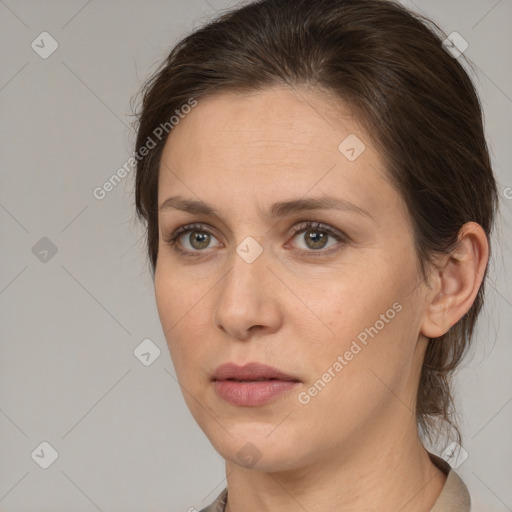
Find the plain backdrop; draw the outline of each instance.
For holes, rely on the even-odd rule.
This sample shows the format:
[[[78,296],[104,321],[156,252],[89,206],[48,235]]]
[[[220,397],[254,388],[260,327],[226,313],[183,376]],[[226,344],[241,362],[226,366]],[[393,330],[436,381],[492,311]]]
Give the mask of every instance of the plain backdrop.
[[[225,486],[224,463],[189,414],[181,394],[158,319],[141,226],[134,220],[133,171],[100,201],[92,193],[119,169],[133,152],[132,100],[143,82],[182,36],[237,2],[207,0],[0,0],[0,227],[0,512],[180,511],[207,506]],[[479,323],[475,346],[455,380],[466,459],[457,469],[471,492],[475,511],[498,512],[512,510],[512,409],[511,280],[505,263],[510,261],[512,188],[511,153],[512,102],[511,37],[512,2],[508,0],[418,0],[403,3],[435,20],[447,34],[456,31],[469,43],[465,54],[475,65],[474,79],[484,106],[487,134],[502,201],[496,234],[486,306]],[[136,348],[147,339],[151,356],[135,357]]]

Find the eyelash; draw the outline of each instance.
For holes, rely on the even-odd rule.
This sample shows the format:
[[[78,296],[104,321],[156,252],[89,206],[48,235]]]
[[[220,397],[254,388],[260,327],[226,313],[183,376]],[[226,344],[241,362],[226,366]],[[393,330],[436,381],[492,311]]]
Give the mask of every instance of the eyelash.
[[[210,230],[208,230],[204,224],[198,223],[180,226],[168,236],[163,239],[165,243],[171,246],[174,250],[187,257],[193,258],[204,257],[204,251],[191,251],[182,249],[177,246],[177,240],[181,235],[195,231],[205,232],[213,236]],[[321,231],[334,238],[339,242],[346,243],[349,241],[349,237],[343,233],[337,231],[322,223],[310,221],[306,221],[299,224],[293,232],[292,238],[295,238],[297,235],[310,229],[314,229]],[[299,251],[306,252],[308,256],[318,257],[327,256],[339,248],[331,249],[326,250],[310,251],[299,249]]]

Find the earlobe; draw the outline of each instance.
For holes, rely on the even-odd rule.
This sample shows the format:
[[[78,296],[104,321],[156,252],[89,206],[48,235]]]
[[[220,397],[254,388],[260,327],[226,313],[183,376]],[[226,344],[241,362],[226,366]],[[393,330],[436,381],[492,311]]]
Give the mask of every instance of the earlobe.
[[[431,296],[427,305],[421,331],[423,335],[429,338],[436,338],[442,336],[468,312],[474,301],[482,283],[489,256],[489,246],[486,234],[481,226],[474,222],[468,222],[460,229],[457,247],[453,252],[442,257],[434,280],[435,282]]]

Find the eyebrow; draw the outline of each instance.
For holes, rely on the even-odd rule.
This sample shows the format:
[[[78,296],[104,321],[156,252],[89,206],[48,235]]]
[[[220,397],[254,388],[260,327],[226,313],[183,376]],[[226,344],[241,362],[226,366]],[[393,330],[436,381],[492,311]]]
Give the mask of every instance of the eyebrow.
[[[288,215],[314,210],[325,209],[333,209],[354,212],[373,219],[372,215],[365,209],[347,200],[331,196],[319,196],[321,197],[302,198],[279,202],[274,203],[271,207],[267,216],[271,219],[282,218]],[[160,212],[173,208],[193,214],[197,214],[215,217],[222,220],[221,215],[210,205],[202,201],[196,200],[185,199],[180,196],[177,196],[166,199],[159,208]]]

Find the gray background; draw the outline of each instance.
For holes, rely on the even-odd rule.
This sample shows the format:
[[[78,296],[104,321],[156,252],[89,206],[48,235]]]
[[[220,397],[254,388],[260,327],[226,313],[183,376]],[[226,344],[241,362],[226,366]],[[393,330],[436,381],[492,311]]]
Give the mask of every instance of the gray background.
[[[130,127],[130,101],[142,83],[181,37],[222,10],[237,3],[200,0],[103,1],[97,0],[50,1],[0,0],[0,154],[1,158],[0,217],[1,232],[0,303],[0,511],[183,511],[210,503],[225,485],[223,461],[196,425],[182,399],[158,319],[141,230],[135,221],[133,202],[133,171],[102,200],[94,199],[93,189],[103,184],[131,156],[134,134]],[[512,80],[511,59],[512,0],[418,0],[404,4],[436,20],[447,34],[457,30],[470,44],[465,53],[475,64],[475,79],[485,110],[486,128],[502,201],[486,307],[479,324],[476,344],[456,381],[464,448],[470,454],[457,470],[471,490],[475,511],[512,511],[512,482],[511,286],[504,262],[510,261],[512,188],[511,159]],[[147,337],[162,351],[148,367],[135,357],[133,350]],[[45,60],[30,45],[45,30],[60,46]],[[39,444],[46,440],[58,453],[58,458],[45,470],[39,464],[50,452]]]

